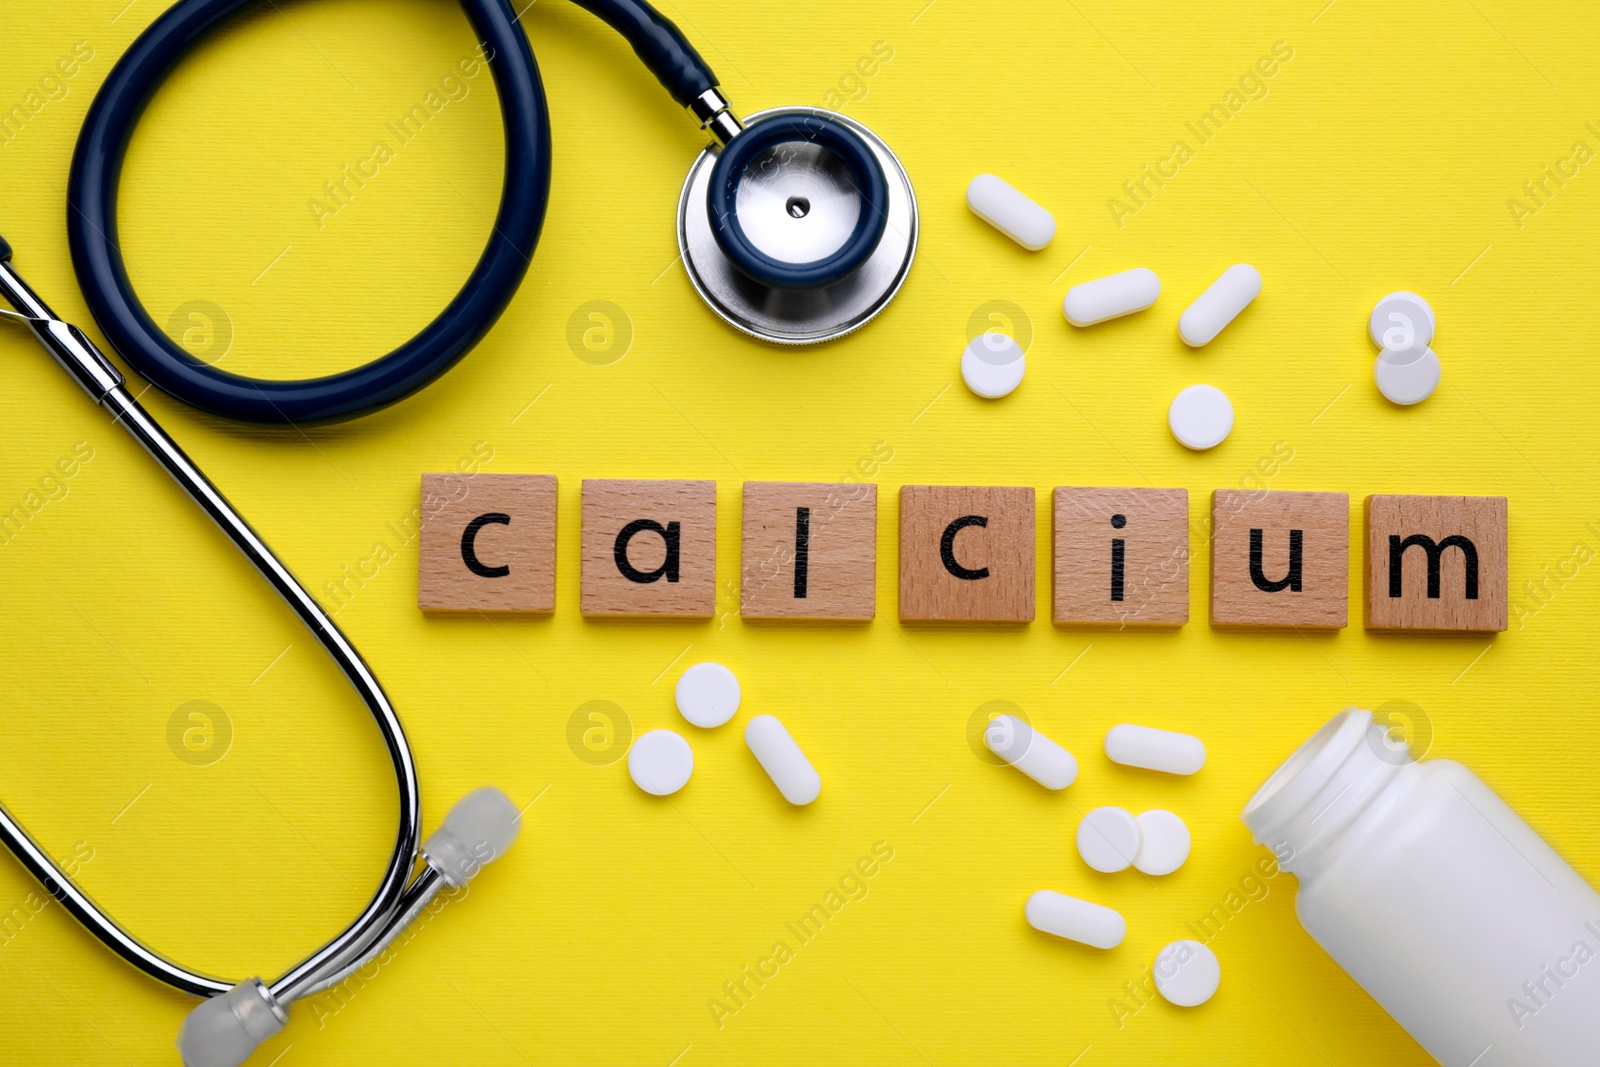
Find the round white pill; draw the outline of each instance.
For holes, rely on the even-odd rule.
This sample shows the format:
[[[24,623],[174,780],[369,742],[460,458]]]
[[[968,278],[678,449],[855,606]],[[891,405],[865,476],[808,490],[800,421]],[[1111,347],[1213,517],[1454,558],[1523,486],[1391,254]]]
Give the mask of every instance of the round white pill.
[[[1167,945],[1158,955],[1152,969],[1155,984],[1162,996],[1177,1007],[1192,1007],[1204,1003],[1216,992],[1220,982],[1220,965],[1214,953],[1202,943],[1192,940],[1180,940]]]
[[[1140,849],[1141,834],[1138,822],[1131,813],[1122,808],[1107,806],[1091,810],[1080,822],[1076,836],[1076,844],[1081,857],[1090,867],[1103,873],[1111,873],[1123,870],[1132,864]]]
[[[961,372],[963,380],[971,391],[981,397],[993,399],[1003,397],[1015,390],[1022,380],[1026,366],[1024,353],[1017,340],[997,332],[987,332],[969,342],[961,357]]]
[[[1169,408],[1169,426],[1174,437],[1187,448],[1201,450],[1212,448],[1227,438],[1233,426],[1234,414],[1231,400],[1220,390],[1207,384],[1196,384],[1183,389],[1173,400]]]
[[[1047,246],[1055,235],[1056,222],[1049,212],[1000,178],[991,174],[981,174],[970,181],[966,195],[968,206],[977,215],[1025,248],[1036,251]]]
[[[1191,847],[1190,833],[1184,821],[1172,812],[1159,809],[1153,809],[1139,814],[1137,820],[1141,833],[1140,849],[1133,863],[1136,869],[1148,875],[1165,875],[1176,871],[1187,860]]]
[[[746,744],[787,801],[798,806],[808,805],[818,797],[821,786],[820,777],[781,721],[770,715],[758,715],[750,721],[745,730]]]
[[[999,715],[990,721],[984,732],[984,744],[995,754],[1047,788],[1055,790],[1064,789],[1074,781],[1077,773],[1077,761],[1071,753],[1014,715]]]
[[[1209,343],[1258,296],[1262,288],[1262,279],[1256,268],[1247,264],[1237,264],[1230,267],[1181,314],[1178,326],[1179,337],[1191,347],[1200,347]]]
[[[1435,328],[1435,317],[1430,305],[1415,293],[1400,291],[1386,295],[1377,302],[1369,318],[1369,336],[1380,349],[1404,351],[1431,346]]]
[[[1136,268],[1124,272],[1081,283],[1068,290],[1063,302],[1063,315],[1073,326],[1084,327],[1146,309],[1156,301],[1161,291],[1160,280],[1154,272],[1145,268]]]
[[[1206,761],[1206,749],[1200,739],[1191,735],[1130,724],[1119,724],[1111,728],[1105,736],[1104,749],[1108,758],[1118,764],[1174,774],[1189,775],[1201,769]]]
[[[1030,926],[1042,932],[1101,949],[1113,949],[1125,939],[1126,924],[1123,916],[1113,909],[1054,891],[1040,890],[1030,895],[1025,906],[1025,917]]]
[[[735,675],[726,667],[716,662],[702,662],[689,667],[680,677],[676,685],[675,698],[677,708],[689,723],[702,728],[713,728],[724,724],[737,712],[741,698],[741,688]]]
[[[628,760],[629,773],[636,785],[647,793],[663,796],[675,793],[683,788],[691,776],[694,764],[693,752],[687,740],[671,730],[657,729],[645,733],[635,740],[629,751]]]
[[[1396,405],[1409,406],[1419,403],[1433,394],[1441,378],[1442,369],[1439,359],[1432,349],[1427,347],[1407,351],[1384,350],[1375,361],[1373,371],[1376,385],[1384,397]]]

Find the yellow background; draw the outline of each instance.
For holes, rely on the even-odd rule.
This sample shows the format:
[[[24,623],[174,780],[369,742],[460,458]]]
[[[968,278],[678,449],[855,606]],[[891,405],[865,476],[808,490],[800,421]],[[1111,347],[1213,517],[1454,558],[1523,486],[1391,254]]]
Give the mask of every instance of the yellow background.
[[[699,135],[615,36],[577,7],[549,0],[524,15],[550,95],[554,148],[551,212],[528,280],[492,335],[438,385],[374,418],[305,433],[228,426],[149,391],[143,401],[315,591],[389,547],[395,553],[336,616],[387,685],[417,750],[429,829],[459,794],[490,781],[530,808],[519,845],[357,991],[303,1005],[254,1063],[869,1064],[1424,1063],[1427,1056],[1300,931],[1290,877],[1274,878],[1213,937],[1224,980],[1213,1002],[1188,1012],[1157,1002],[1117,1024],[1111,1006],[1163,946],[1228,898],[1262,858],[1236,816],[1269,769],[1340,707],[1410,701],[1433,750],[1471,765],[1591,880],[1600,877],[1595,662],[1600,576],[1569,561],[1600,546],[1594,279],[1600,266],[1600,163],[1590,162],[1519,228],[1506,202],[1580,140],[1600,149],[1594,8],[1490,1],[1175,5],[1112,2],[668,3],[740,109],[834,102],[887,138],[919,192],[922,245],[905,291],[871,327],[822,349],[783,350],[748,341],[707,313],[676,260],[673,211]],[[382,867],[394,817],[390,771],[369,721],[331,664],[217,532],[20,330],[0,330],[1,506],[18,506],[81,440],[94,455],[4,548],[0,798],[55,856],[91,851],[81,883],[136,935],[196,969],[274,978],[356,914]],[[483,247],[501,179],[499,115],[485,74],[319,229],[306,204],[475,47],[452,3],[331,0],[266,6],[199,51],[157,96],[135,139],[123,183],[122,239],[138,291],[158,322],[195,299],[223,308],[234,334],[224,367],[294,377],[357,364],[407,338],[442,306]],[[1219,634],[1207,625],[1209,558],[1200,537],[1210,489],[1243,485],[1281,442],[1294,453],[1265,485],[1350,492],[1357,546],[1361,496],[1374,491],[1508,495],[1514,628],[1499,637],[1375,637],[1360,628],[1360,549],[1350,556],[1351,628],[1329,636]],[[0,949],[0,1044],[15,1063],[172,1063],[171,1037],[191,1004],[103,951],[8,861],[0,862],[0,911],[30,915]],[[82,39],[95,56],[0,152],[0,221],[21,271],[64,316],[92,329],[64,243],[64,182],[78,126],[95,89],[161,0],[70,0],[9,11],[0,104],[19,102]],[[560,476],[558,608],[553,619],[426,619],[415,608],[416,543],[394,533],[416,508],[420,472],[455,469],[478,449],[486,470]],[[735,614],[740,481],[840,479],[882,447],[877,620],[864,628],[753,626]],[[1189,625],[1165,635],[1058,630],[1048,623],[1048,489],[1073,484],[1187,486],[1196,536]],[[1039,491],[1039,621],[1019,630],[916,629],[896,623],[896,487],[923,482],[1031,485]],[[718,620],[592,624],[577,615],[578,481],[584,477],[715,477],[720,488]],[[1072,853],[1078,813],[1106,804],[1176,809],[1193,829],[1194,856],[1170,878],[1094,875]],[[618,704],[635,734],[666,725],[691,734],[698,772],[670,802],[642,796],[620,762],[593,767],[568,747],[568,719],[592,699]],[[1436,308],[1444,384],[1418,409],[1392,408],[1373,389],[1366,316],[1379,295],[1419,290]],[[966,730],[979,707],[1009,700],[1081,758],[1079,782],[1058,796],[974,756]],[[971,313],[991,299],[1020,305],[1032,331],[1028,379],[1005,401],[978,401],[956,376]],[[1192,780],[1115,769],[1098,751],[1104,729],[1123,720],[1189,730],[1206,739],[1211,762]],[[822,771],[824,796],[808,810],[787,808],[742,745],[740,722],[759,711],[780,715]],[[1111,904],[1129,919],[1124,945],[1098,954],[1032,932],[1022,902],[1044,886]],[[1143,315],[1079,332],[1057,310],[1068,285],[1138,265],[1160,273],[1165,295]],[[1229,263],[1259,266],[1264,295],[1210,347],[1192,352],[1175,338],[1177,312]],[[1027,254],[967,212],[965,182],[997,172],[1056,213],[1058,237]],[[670,695],[679,670],[703,658],[729,663],[745,686],[740,720],[710,733],[684,727]],[[1230,393],[1238,423],[1219,449],[1186,453],[1164,427],[1169,398],[1196,380]],[[223,759],[196,767],[168,747],[168,718],[192,699],[221,707],[234,736]],[[633,336],[623,358],[600,366],[568,347],[568,317],[592,299],[621,307]],[[785,931],[880,841],[894,857],[808,945]],[[1185,130],[1282,41],[1294,55],[1209,144]],[[1106,202],[1182,139],[1195,158],[1119,229]],[[795,958],[719,1028],[707,1003],[781,939]],[[1524,586],[1564,567],[1569,574],[1531,614]],[[850,74],[880,41],[894,53],[869,79]],[[1372,907],[1426,908],[1399,894]]]

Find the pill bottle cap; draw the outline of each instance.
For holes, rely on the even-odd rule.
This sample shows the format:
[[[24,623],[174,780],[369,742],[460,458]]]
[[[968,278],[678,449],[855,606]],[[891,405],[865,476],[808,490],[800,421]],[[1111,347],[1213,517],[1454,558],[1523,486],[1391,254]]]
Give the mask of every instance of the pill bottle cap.
[[[1350,707],[1334,718],[1298,748],[1272,775],[1247,804],[1241,816],[1256,842],[1274,849],[1281,869],[1293,871],[1353,822],[1380,791],[1413,762],[1404,746],[1397,747],[1368,710]]]

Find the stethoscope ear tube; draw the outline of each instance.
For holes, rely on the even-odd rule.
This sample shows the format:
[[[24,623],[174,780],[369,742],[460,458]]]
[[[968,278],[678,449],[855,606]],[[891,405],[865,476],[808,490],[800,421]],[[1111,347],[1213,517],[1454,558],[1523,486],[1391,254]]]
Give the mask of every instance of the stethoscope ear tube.
[[[89,109],[73,158],[68,184],[68,239],[79,280],[94,317],[114,347],[139,373],[176,398],[219,416],[247,422],[302,425],[340,421],[371,412],[405,398],[447,371],[478,343],[503,313],[531,265],[547,207],[550,179],[549,118],[537,66],[519,18],[507,0],[461,0],[494,78],[504,124],[505,168],[500,203],[488,243],[465,283],[438,317],[407,343],[368,364],[332,375],[292,381],[259,380],[221,370],[193,358],[161,331],[133,292],[117,239],[117,183],[132,132],[148,101],[170,71],[206,34],[259,0],[180,0],[141,34],[117,62]],[[686,108],[716,88],[716,76],[675,26],[643,0],[575,0],[619,31],[677,102]]]
[[[494,324],[516,291],[530,264],[546,211],[550,169],[549,121],[545,98],[527,38],[507,0],[461,0],[482,43],[495,83],[505,127],[505,170],[501,201],[488,243],[465,284],[435,320],[393,352],[358,368],[322,377],[289,381],[257,380],[207,365],[188,354],[162,332],[134,294],[118,243],[117,186],[131,134],[148,101],[175,64],[208,33],[257,0],[183,0],[156,19],[117,62],[88,110],[69,173],[67,231],[73,260],[88,306],[112,345],[136,371],[176,398],[219,416],[248,422],[302,425],[343,420],[392,404],[428,384],[462,358]]]

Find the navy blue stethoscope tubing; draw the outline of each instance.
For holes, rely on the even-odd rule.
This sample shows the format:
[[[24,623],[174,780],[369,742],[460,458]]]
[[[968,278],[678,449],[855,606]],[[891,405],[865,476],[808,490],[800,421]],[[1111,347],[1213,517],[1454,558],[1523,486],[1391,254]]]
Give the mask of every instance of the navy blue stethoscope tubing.
[[[117,204],[119,178],[132,133],[148,102],[177,63],[208,34],[259,0],[179,0],[147,28],[118,60],[89,109],[72,160],[68,188],[67,232],[79,283],[94,318],[114,348],[136,371],[179,400],[224,418],[254,423],[307,425],[341,421],[372,412],[409,396],[451,368],[486,334],[506,308],[530,266],[545,215],[550,183],[550,122],[541,80],[526,34],[508,0],[460,0],[483,48],[498,94],[505,134],[505,164],[501,199],[488,243],[465,283],[442,312],[417,335],[385,356],[350,370],[305,380],[263,380],[232,373],[197,360],[164,334],[135,295],[118,243]],[[621,33],[677,102],[684,106],[717,85],[716,76],[674,25],[642,0],[575,0]]]

